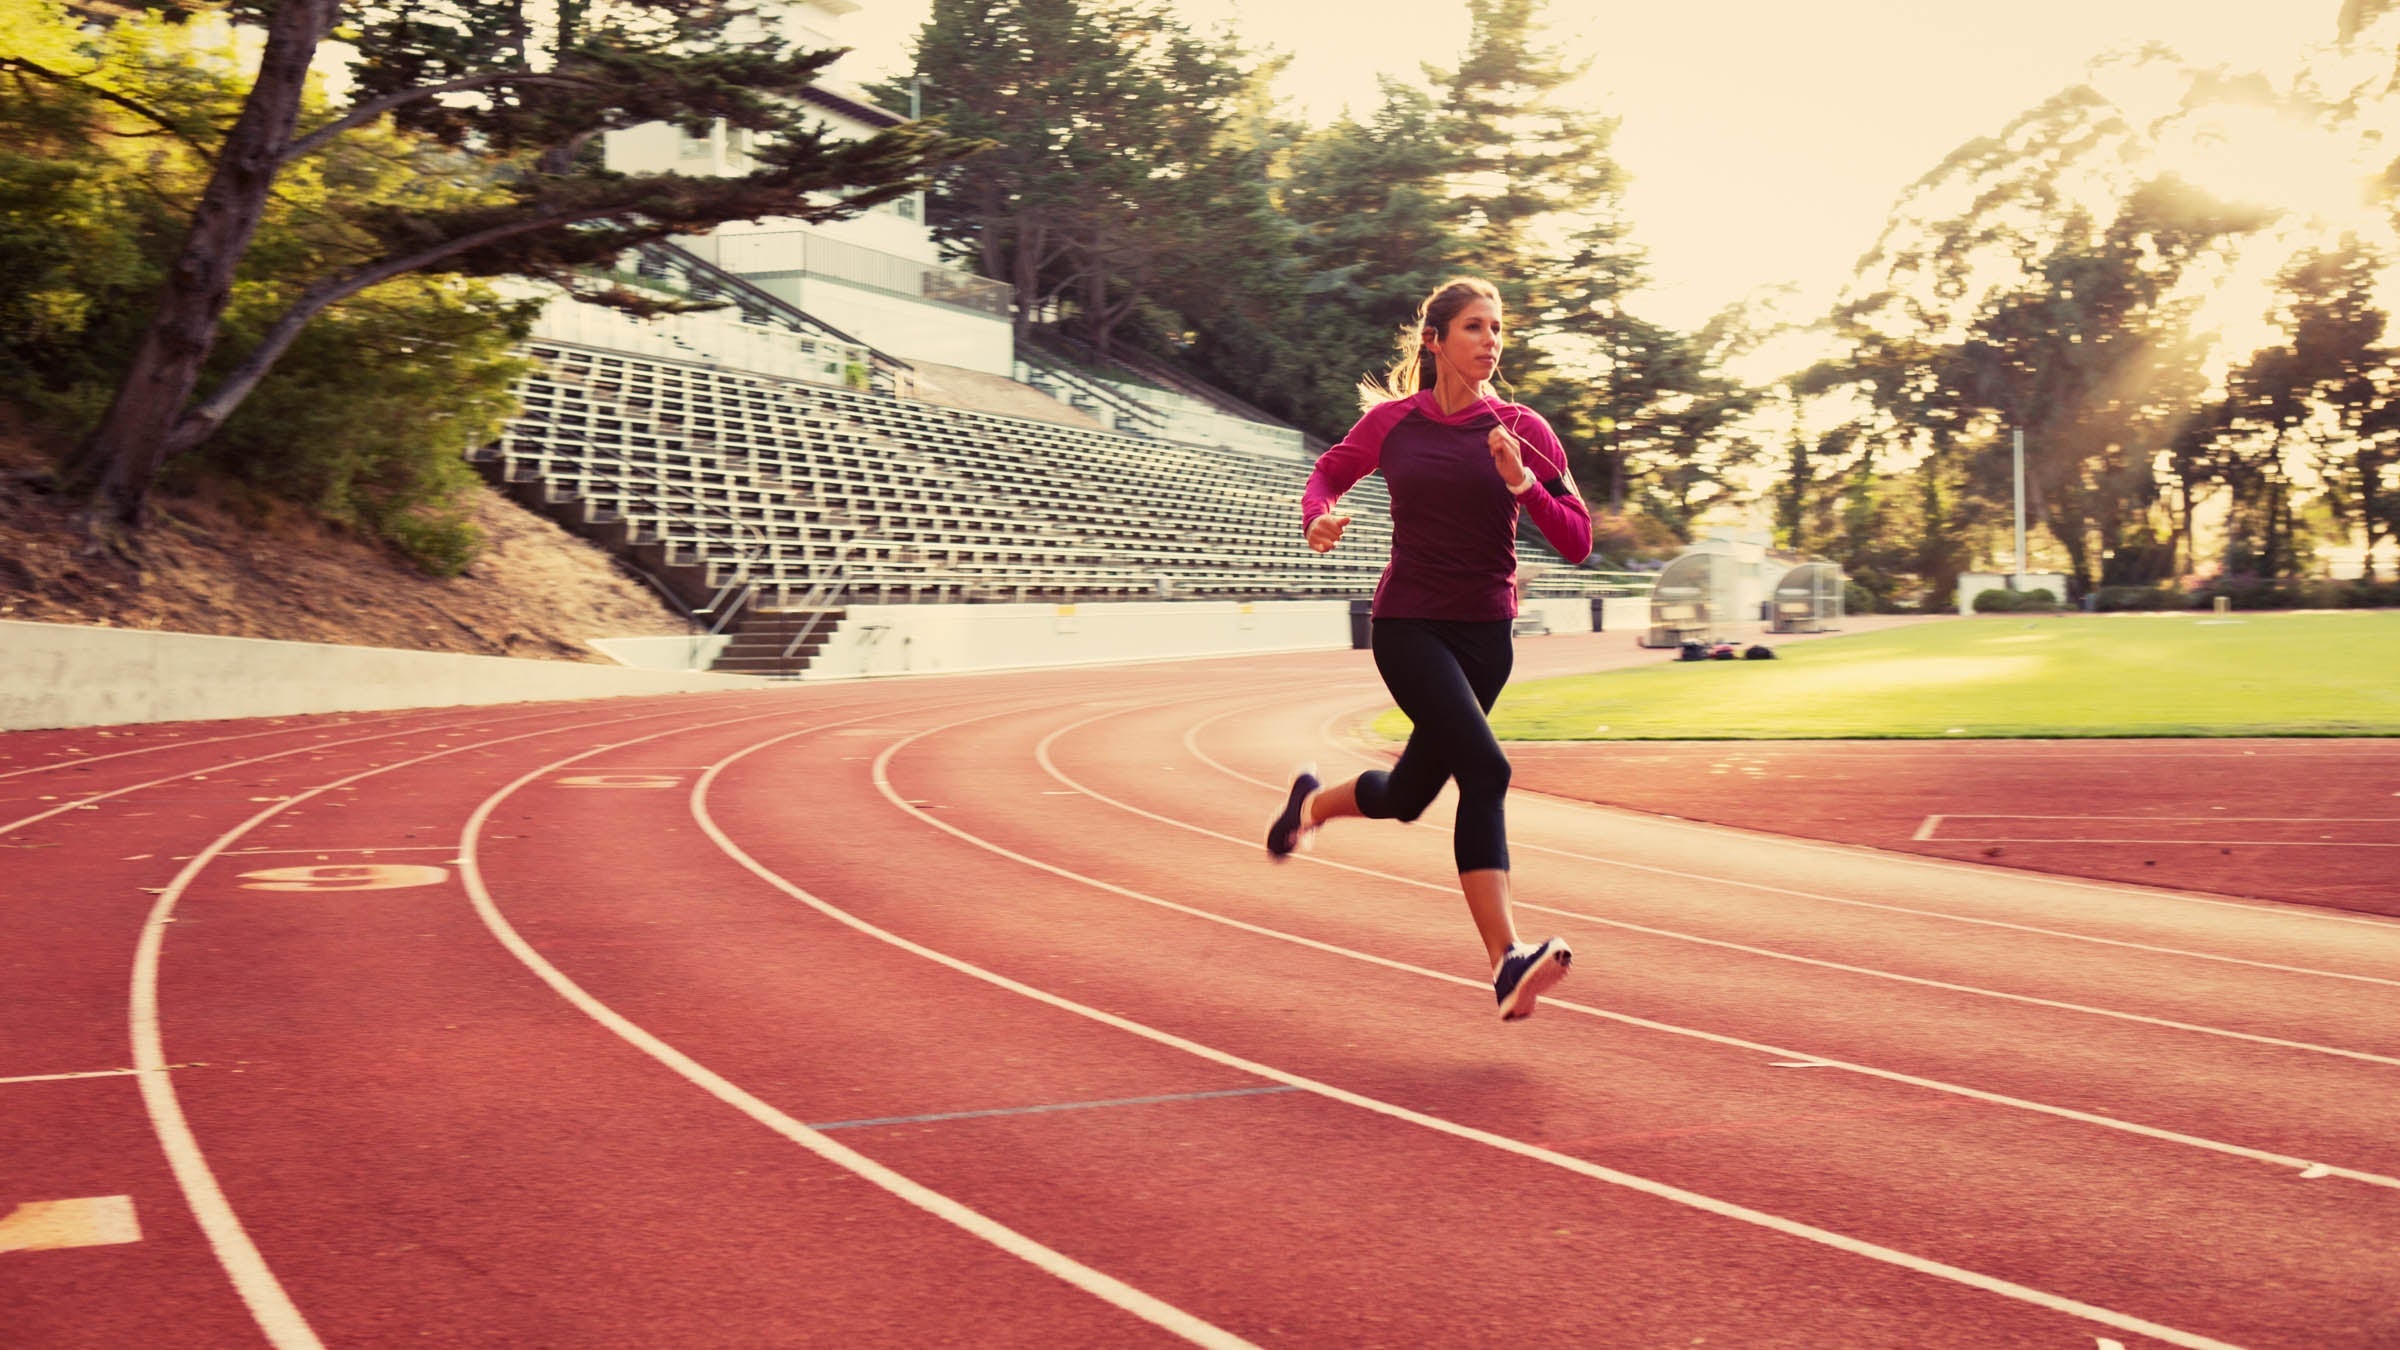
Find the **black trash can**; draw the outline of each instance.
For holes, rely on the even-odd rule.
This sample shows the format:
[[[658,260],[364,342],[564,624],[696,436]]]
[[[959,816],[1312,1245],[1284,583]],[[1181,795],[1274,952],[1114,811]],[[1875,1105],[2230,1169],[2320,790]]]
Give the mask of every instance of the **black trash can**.
[[[1371,618],[1373,601],[1371,600],[1351,600],[1349,611],[1351,640],[1354,651],[1371,649],[1372,639]]]
[[[1592,631],[1596,633],[1605,631],[1605,599],[1600,597],[1593,597],[1589,599]]]

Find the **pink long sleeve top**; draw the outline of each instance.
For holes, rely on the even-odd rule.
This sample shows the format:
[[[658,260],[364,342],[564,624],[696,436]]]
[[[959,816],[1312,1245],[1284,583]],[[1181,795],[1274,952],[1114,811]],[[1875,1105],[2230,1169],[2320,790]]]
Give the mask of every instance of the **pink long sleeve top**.
[[[1550,426],[1534,411],[1487,396],[1454,413],[1443,413],[1431,390],[1375,406],[1339,442],[1320,456],[1303,495],[1303,526],[1330,510],[1350,487],[1371,472],[1382,472],[1390,496],[1393,536],[1390,558],[1375,592],[1373,617],[1479,621],[1508,620],[1516,616],[1516,536],[1521,511],[1529,515],[1544,537],[1569,563],[1585,560],[1592,548],[1592,523],[1588,509],[1566,477],[1566,452]],[[1511,493],[1492,461],[1487,435],[1494,425],[1506,426],[1524,447],[1522,457],[1535,482],[1522,493]]]

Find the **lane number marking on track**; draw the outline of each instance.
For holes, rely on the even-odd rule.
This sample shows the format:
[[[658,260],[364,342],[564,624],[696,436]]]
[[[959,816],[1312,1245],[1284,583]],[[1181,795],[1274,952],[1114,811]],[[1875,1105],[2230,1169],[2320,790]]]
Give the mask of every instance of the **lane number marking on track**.
[[[264,869],[242,873],[243,889],[290,892],[320,892],[400,889],[442,884],[450,877],[446,867],[416,864],[329,864]]]
[[[566,777],[559,780],[560,786],[633,789],[670,789],[681,785],[682,779],[672,776],[648,774],[589,774]]]
[[[138,1242],[142,1239],[131,1196],[120,1195],[20,1203],[0,1221],[0,1253],[40,1251]]]

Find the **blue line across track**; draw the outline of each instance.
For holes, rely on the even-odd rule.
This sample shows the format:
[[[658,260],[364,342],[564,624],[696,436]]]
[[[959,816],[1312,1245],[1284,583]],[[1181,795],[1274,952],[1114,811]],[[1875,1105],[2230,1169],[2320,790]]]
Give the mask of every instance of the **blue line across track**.
[[[820,1131],[1013,1115],[1167,1103],[1292,1092],[1300,1090],[1287,1084],[1256,1087],[1154,1096],[1062,1103],[897,1117],[873,1118],[810,1124],[809,1128]]]

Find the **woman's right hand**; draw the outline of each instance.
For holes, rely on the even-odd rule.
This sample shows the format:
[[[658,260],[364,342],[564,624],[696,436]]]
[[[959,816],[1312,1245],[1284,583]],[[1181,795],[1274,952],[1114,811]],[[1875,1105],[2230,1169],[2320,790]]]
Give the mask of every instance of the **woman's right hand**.
[[[1329,513],[1320,515],[1308,523],[1306,530],[1307,543],[1312,550],[1319,553],[1329,552],[1338,544],[1346,527],[1352,519],[1349,515],[1334,515]]]

